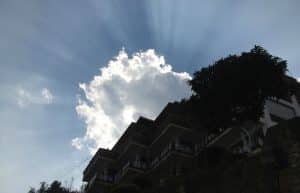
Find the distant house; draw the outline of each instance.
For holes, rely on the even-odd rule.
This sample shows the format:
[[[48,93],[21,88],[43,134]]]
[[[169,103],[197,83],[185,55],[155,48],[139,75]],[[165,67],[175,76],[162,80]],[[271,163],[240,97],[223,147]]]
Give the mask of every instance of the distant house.
[[[296,96],[291,96],[284,99],[276,100],[267,100],[265,107],[264,114],[259,123],[254,123],[250,122],[238,127],[223,129],[213,133],[207,133],[201,126],[196,116],[183,111],[179,103],[169,103],[155,120],[150,120],[141,116],[135,123],[131,123],[123,134],[111,150],[100,148],[89,163],[83,174],[83,181],[87,182],[86,193],[104,193],[108,192],[111,186],[116,184],[130,182],[135,177],[142,174],[147,176],[155,182],[159,182],[161,177],[184,174],[197,166],[197,156],[204,147],[219,146],[235,153],[251,153],[260,149],[264,142],[264,138],[269,128],[277,124],[278,122],[300,116],[300,94]]]

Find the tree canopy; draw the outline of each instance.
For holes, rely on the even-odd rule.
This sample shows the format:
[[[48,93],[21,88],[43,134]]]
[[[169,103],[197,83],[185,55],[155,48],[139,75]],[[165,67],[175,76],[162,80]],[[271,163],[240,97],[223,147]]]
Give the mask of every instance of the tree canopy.
[[[62,185],[60,181],[54,180],[49,186],[46,182],[42,182],[41,181],[40,186],[38,189],[32,188],[31,187],[28,193],[80,193],[80,191],[71,190],[71,188],[67,188],[63,186]]]
[[[204,128],[211,129],[225,128],[238,123],[248,120],[257,121],[262,115],[266,99],[273,98],[283,98],[294,93],[298,86],[296,80],[286,76],[287,68],[287,62],[279,57],[271,55],[264,48],[256,46],[248,52],[244,52],[239,55],[230,55],[215,62],[214,64],[195,72],[193,79],[189,81],[193,94],[189,100],[185,101],[190,110],[198,114]]]

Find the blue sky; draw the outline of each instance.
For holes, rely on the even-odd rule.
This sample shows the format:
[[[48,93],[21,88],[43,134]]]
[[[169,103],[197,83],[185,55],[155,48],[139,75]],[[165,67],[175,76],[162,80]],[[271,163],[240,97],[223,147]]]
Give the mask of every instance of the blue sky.
[[[27,192],[30,186],[37,186],[40,181],[51,181],[55,179],[68,182],[73,176],[77,187],[80,183],[82,170],[91,156],[90,152],[106,140],[111,144],[122,132],[126,124],[140,115],[155,116],[166,102],[188,95],[184,81],[190,77],[182,72],[190,73],[224,56],[249,50],[256,44],[263,46],[271,53],[287,60],[290,75],[300,77],[299,53],[300,47],[300,2],[296,0],[281,1],[277,0],[248,0],[243,1],[233,0],[200,1],[186,0],[126,0],[63,0],[57,1],[41,0],[0,0],[0,120],[1,124],[0,129],[0,186],[3,193]],[[110,72],[109,77],[104,77],[103,68]],[[136,73],[149,72],[138,79]],[[144,82],[149,83],[148,90],[142,87]],[[86,85],[80,88],[79,83]],[[139,66],[140,71],[133,66]],[[162,68],[159,63],[165,64]],[[135,53],[135,58],[130,56]],[[173,96],[169,95],[174,90]],[[144,104],[149,104],[146,109]]]

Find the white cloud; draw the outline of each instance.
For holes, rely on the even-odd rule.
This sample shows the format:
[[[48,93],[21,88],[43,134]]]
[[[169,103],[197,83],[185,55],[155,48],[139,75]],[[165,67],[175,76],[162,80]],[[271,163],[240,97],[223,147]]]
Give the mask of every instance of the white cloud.
[[[43,88],[41,92],[42,96],[44,100],[47,104],[51,104],[53,100],[53,96],[49,89],[45,88]]]
[[[181,99],[190,95],[191,91],[186,81],[191,78],[189,74],[185,72],[179,73],[173,71],[171,65],[166,63],[164,57],[156,54],[154,50],[151,49],[144,52],[138,52],[129,58],[126,52],[122,49],[114,59],[108,62],[107,66],[100,69],[100,74],[96,76],[88,83],[79,84],[79,86],[84,93],[84,99],[79,98],[76,110],[79,116],[85,121],[86,127],[86,131],[85,136],[73,139],[71,144],[80,150],[84,147],[91,149],[94,151],[99,147],[111,148],[118,138],[126,128],[130,122],[136,120],[140,115],[154,119],[166,104],[173,101]]]
[[[300,77],[299,77],[297,78],[296,78],[299,83],[300,83]]]
[[[17,90],[17,103],[19,107],[23,108],[29,106],[29,105],[38,104],[40,105],[49,104],[53,103],[53,99],[54,97],[50,90],[47,88],[43,88],[37,91],[35,90],[29,90],[22,87],[19,87]]]
[[[29,92],[23,89],[24,88],[19,88],[17,91],[17,95],[18,95],[17,99],[17,103],[19,106],[20,107],[24,107],[28,105],[30,102],[31,104],[32,98],[32,97]]]
[[[81,150],[83,146],[82,140],[79,138],[74,138],[72,141],[72,147],[73,145],[76,149]]]

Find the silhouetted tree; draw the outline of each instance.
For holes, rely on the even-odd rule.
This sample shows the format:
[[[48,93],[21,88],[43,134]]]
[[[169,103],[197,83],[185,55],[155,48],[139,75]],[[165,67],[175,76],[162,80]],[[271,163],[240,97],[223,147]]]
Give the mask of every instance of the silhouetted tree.
[[[47,193],[67,193],[68,191],[66,188],[62,187],[61,182],[57,181],[53,181],[49,188],[48,187]]]
[[[28,192],[29,193],[36,193],[35,187],[34,189],[32,186]]]
[[[40,185],[39,190],[38,188],[37,193],[47,193],[48,185],[46,182],[41,182]]]
[[[78,191],[70,190],[70,189],[63,186],[62,187],[62,183],[56,180],[52,182],[50,186],[45,182],[42,182],[41,181],[40,186],[36,191],[35,188],[30,188],[29,192],[27,193],[79,193]]]
[[[271,98],[281,98],[294,93],[297,86],[296,80],[287,77],[285,74],[287,70],[287,62],[278,57],[273,56],[260,46],[256,46],[249,52],[244,52],[240,55],[231,55],[217,61],[212,65],[195,72],[193,79],[189,81],[193,94],[188,101],[184,101],[191,110],[198,114],[204,127],[208,129],[212,129],[225,128],[234,124],[240,123],[246,120],[250,120],[257,121],[263,115],[263,109],[266,99]]]

